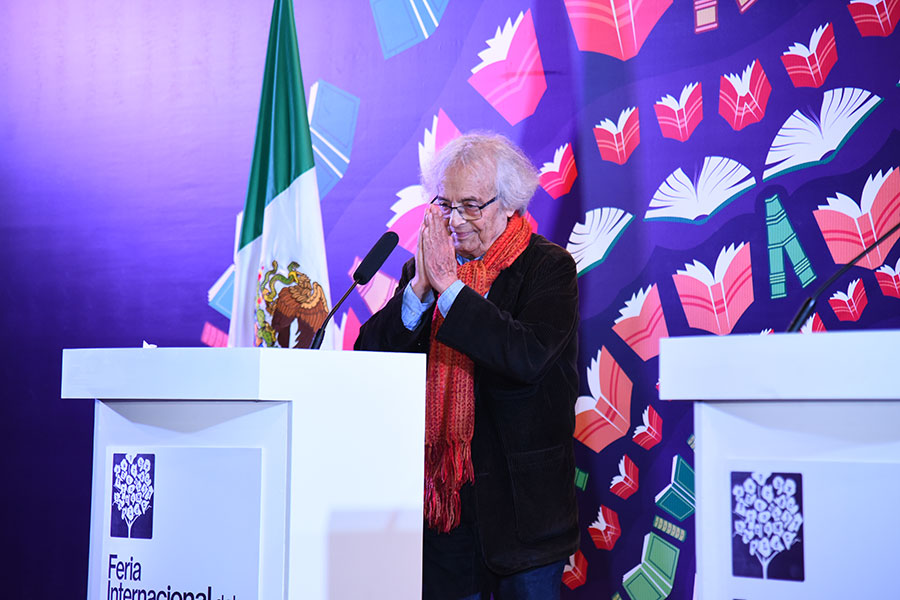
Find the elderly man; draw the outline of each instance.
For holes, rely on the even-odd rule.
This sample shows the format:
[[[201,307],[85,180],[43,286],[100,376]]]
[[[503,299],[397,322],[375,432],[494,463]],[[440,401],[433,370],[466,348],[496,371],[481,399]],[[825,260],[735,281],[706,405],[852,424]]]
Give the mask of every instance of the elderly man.
[[[493,134],[468,134],[447,143],[422,174],[422,183],[432,199],[421,227],[416,255],[405,265],[396,295],[361,328],[356,349],[428,353],[426,404],[425,526],[423,560],[423,598],[558,599],[563,564],[579,545],[573,452],[574,404],[578,393],[577,356],[578,296],[575,262],[565,250],[534,233],[524,215],[539,179],[531,162],[507,138]]]

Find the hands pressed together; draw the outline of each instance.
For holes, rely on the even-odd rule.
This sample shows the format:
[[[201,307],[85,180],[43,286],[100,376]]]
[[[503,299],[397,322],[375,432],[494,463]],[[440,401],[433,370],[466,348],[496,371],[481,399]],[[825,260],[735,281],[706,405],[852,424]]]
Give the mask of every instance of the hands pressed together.
[[[424,219],[419,232],[417,251],[415,257],[415,274],[411,282],[413,291],[421,301],[431,289],[438,295],[457,279],[457,263],[454,245],[445,220],[437,208],[429,205],[426,210]]]

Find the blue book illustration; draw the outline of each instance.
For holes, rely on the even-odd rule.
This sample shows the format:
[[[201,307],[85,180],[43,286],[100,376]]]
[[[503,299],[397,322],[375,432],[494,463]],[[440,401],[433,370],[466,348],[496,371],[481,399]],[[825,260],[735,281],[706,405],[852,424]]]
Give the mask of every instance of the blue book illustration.
[[[686,461],[679,455],[675,455],[673,459],[671,483],[664,488],[655,498],[657,505],[678,520],[682,521],[694,512],[696,504],[694,485],[694,471]]]
[[[231,318],[233,302],[235,274],[235,267],[232,263],[218,279],[208,291],[208,302],[211,307],[229,319]]]
[[[384,57],[387,59],[423,41],[432,35],[438,26],[446,8],[449,0],[370,0],[371,7]]]
[[[344,175],[349,165],[360,102],[359,98],[320,79],[310,89],[308,105],[310,130],[313,151],[315,156],[316,173],[320,201],[331,190]]]

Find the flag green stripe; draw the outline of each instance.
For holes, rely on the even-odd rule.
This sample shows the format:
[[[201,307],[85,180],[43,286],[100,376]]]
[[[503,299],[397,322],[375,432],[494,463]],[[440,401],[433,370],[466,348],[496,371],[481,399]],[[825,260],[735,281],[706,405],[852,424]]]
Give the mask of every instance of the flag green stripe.
[[[313,157],[300,64],[293,9],[291,0],[275,0],[270,29],[254,151],[240,238],[238,248],[242,248],[262,234],[265,206],[288,187],[300,174],[314,167]]]

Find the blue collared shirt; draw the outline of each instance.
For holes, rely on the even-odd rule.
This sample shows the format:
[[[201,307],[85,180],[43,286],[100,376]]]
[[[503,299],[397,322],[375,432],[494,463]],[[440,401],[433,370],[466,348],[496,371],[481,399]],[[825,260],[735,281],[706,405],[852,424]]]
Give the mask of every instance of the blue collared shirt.
[[[401,311],[401,316],[404,326],[411,331],[416,329],[425,313],[429,311],[435,301],[435,294],[433,290],[429,291],[424,301],[420,300],[412,289],[410,282],[404,290],[403,301]],[[457,279],[441,293],[437,300],[437,307],[445,318],[459,293],[465,285],[461,280]],[[464,264],[470,260],[457,255],[458,264]]]

